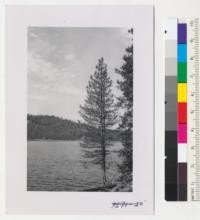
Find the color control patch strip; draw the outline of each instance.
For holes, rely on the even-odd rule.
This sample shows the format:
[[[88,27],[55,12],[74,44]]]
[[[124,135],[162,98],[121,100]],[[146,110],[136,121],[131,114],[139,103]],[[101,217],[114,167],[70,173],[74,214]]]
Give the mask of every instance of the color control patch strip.
[[[177,201],[177,194],[178,190],[177,186],[178,182],[177,163],[178,150],[177,135],[177,76],[177,19],[169,19],[166,25],[165,32],[165,157],[166,155],[165,164],[165,199],[168,201]]]
[[[187,24],[185,23],[179,23],[179,20],[177,24],[178,29],[177,38],[178,36],[177,47],[177,64],[178,72],[177,70],[178,75],[177,80],[177,90],[178,96],[177,101],[177,123],[178,139],[177,137],[178,144],[177,175],[177,200],[180,201],[187,201]]]
[[[200,120],[199,109],[200,101],[199,62],[199,19],[178,19],[174,18],[168,20],[165,30],[165,157],[165,199],[168,201],[200,201]]]

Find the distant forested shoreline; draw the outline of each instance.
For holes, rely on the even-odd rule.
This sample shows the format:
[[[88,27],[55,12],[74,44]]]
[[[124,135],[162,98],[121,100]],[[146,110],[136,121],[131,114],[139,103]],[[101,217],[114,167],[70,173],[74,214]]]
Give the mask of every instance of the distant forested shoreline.
[[[83,137],[83,132],[87,127],[87,125],[78,121],[78,122],[73,121],[68,119],[64,119],[56,116],[42,115],[34,115],[28,114],[27,117],[27,139],[30,140],[81,140]],[[120,131],[118,130],[108,130],[109,135],[112,141],[119,141],[120,139]]]

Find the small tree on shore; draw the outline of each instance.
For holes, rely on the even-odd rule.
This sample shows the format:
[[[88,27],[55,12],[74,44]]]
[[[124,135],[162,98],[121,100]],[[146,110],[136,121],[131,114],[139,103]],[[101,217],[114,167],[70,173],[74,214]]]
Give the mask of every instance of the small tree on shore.
[[[84,121],[87,126],[84,131],[84,136],[82,140],[81,145],[84,149],[84,157],[91,159],[91,163],[98,164],[102,167],[103,175],[103,187],[105,187],[107,183],[106,172],[106,157],[109,152],[108,150],[108,146],[111,145],[111,138],[110,140],[108,129],[112,127],[116,122],[116,115],[114,103],[114,99],[111,88],[112,86],[112,81],[108,74],[106,65],[103,58],[98,60],[95,72],[90,77],[87,88],[87,96],[84,105],[80,107],[80,114]]]

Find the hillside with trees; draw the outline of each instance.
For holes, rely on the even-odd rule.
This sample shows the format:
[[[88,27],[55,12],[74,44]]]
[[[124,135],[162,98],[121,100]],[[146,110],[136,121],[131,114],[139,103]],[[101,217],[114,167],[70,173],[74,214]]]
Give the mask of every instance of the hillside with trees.
[[[48,140],[82,140],[84,131],[87,127],[88,126],[84,124],[83,123],[61,118],[55,116],[43,115],[30,115],[30,113],[27,117],[27,139],[30,140],[41,140],[39,139]],[[114,141],[119,139],[119,131],[115,130],[110,130],[108,131],[110,135],[112,140]]]

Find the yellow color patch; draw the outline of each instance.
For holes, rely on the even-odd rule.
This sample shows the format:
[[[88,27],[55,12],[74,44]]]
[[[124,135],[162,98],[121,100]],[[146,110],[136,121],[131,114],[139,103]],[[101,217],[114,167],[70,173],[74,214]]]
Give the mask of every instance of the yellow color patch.
[[[178,102],[187,102],[187,84],[185,83],[178,83]]]

